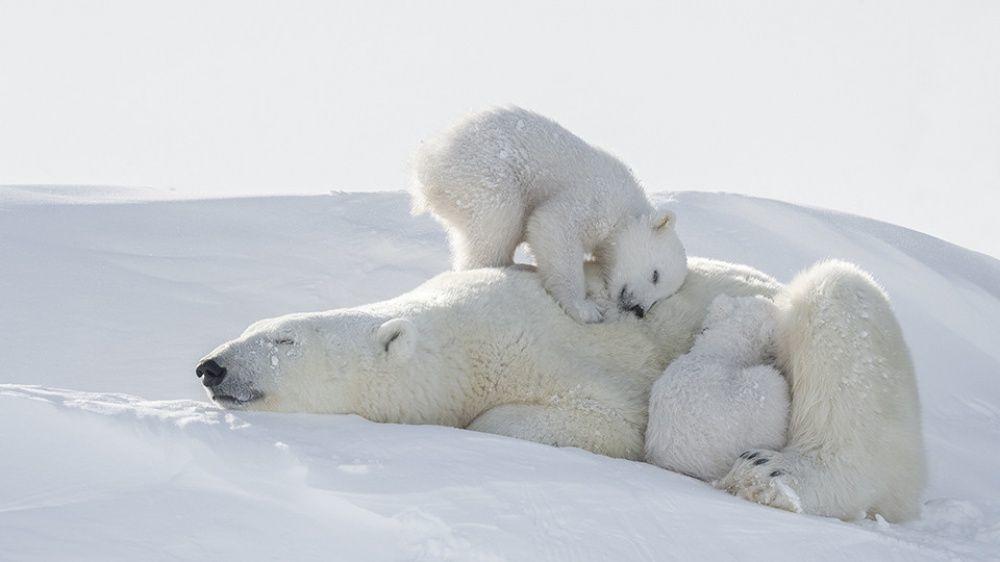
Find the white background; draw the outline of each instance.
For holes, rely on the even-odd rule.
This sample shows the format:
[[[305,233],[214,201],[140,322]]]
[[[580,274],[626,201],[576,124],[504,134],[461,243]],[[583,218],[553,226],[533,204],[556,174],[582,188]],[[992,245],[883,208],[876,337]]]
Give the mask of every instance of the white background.
[[[692,189],[734,191],[848,211],[901,224],[998,257],[1000,232],[995,218],[1000,191],[1000,2],[733,2],[729,3],[437,2],[16,2],[0,0],[0,184],[50,183],[139,185],[207,196],[405,188],[407,158],[420,139],[465,112],[491,104],[513,102],[550,115],[585,138],[623,157],[651,191]]]

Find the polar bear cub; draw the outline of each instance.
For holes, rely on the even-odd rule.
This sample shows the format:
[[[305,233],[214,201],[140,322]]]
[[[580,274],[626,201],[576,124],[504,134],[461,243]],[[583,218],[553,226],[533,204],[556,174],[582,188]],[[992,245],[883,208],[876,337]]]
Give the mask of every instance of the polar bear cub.
[[[583,265],[588,254],[595,258],[619,311],[643,316],[654,303],[678,291],[687,273],[686,253],[676,233],[674,213],[656,211],[627,166],[613,156],[589,144],[548,118],[517,107],[504,107],[472,114],[435,138],[423,144],[414,158],[414,211],[430,210],[448,229],[454,252],[453,265],[456,270],[512,265],[516,247],[525,240],[530,247],[546,290],[577,322],[599,322],[608,311],[586,297]]]
[[[671,363],[652,387],[645,445],[647,462],[707,481],[716,480],[725,476],[741,453],[753,448],[781,449],[786,443],[790,397],[787,381],[775,367],[768,365],[777,321],[775,304],[762,297],[732,297],[721,295],[713,300],[703,325],[703,331],[696,338],[691,350]]]

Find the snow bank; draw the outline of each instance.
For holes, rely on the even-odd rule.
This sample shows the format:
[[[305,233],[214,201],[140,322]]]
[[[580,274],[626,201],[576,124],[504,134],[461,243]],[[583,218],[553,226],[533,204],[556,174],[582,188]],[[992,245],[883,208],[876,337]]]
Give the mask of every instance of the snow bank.
[[[260,317],[358,304],[395,296],[447,267],[445,235],[430,219],[409,217],[406,197],[399,193],[174,201],[109,191],[0,188],[0,358],[0,432],[0,559],[275,559],[455,560],[768,558],[995,559],[1000,551],[1000,326],[1000,262],[911,231],[861,218],[735,195],[684,193],[657,201],[678,211],[680,233],[692,254],[748,263],[785,280],[811,262],[830,256],[848,259],[873,272],[891,294],[916,360],[925,420],[931,479],[923,519],[902,526],[870,521],[851,524],[759,507],[719,493],[700,482],[647,465],[448,428],[372,424],[357,417],[231,413],[205,402],[192,369],[198,357]]]

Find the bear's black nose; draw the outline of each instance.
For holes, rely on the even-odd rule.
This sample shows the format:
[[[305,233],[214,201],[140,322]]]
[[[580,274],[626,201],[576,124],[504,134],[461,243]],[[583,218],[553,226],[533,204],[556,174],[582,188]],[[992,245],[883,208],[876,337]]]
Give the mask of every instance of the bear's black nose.
[[[227,370],[221,366],[213,359],[209,359],[202,362],[197,366],[196,371],[197,376],[202,379],[203,385],[207,387],[214,387],[221,383],[225,378]]]

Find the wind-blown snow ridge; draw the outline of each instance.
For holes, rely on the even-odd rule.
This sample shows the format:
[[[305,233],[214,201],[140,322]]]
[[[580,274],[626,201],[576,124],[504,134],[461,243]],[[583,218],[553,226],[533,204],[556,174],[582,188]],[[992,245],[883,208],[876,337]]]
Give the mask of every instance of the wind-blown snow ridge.
[[[906,524],[848,523],[761,508],[713,490],[703,483],[644,464],[448,428],[373,424],[357,417],[231,413],[206,402],[192,371],[198,357],[260,317],[364,303],[397,295],[447,267],[447,241],[434,221],[409,216],[406,195],[395,193],[205,200],[154,200],[119,194],[0,188],[0,437],[0,559],[242,559],[497,560],[817,559],[996,559],[1000,548],[1000,442],[1000,262],[924,235],[875,221],[749,197],[685,192],[657,201],[678,211],[680,233],[692,254],[748,263],[785,280],[817,259],[837,257],[857,262],[887,287],[913,351],[924,409],[931,482],[922,520]]]
[[[339,559],[517,560],[532,559],[660,559],[663,552],[710,558],[742,557],[744,549],[777,559],[798,560],[818,556],[871,555],[900,560],[989,554],[1000,539],[988,522],[1000,520],[995,503],[935,499],[923,521],[901,527],[873,523],[849,524],[762,508],[723,494],[697,481],[642,464],[449,428],[373,424],[355,416],[288,415],[228,412],[203,402],[187,400],[152,401],[121,394],[91,393],[22,385],[0,385],[2,410],[33,430],[5,438],[5,448],[16,456],[14,467],[27,462],[60,475],[60,487],[52,490],[45,471],[21,475],[5,469],[5,482],[19,497],[0,506],[0,519],[7,531],[0,539],[5,554],[78,559],[147,558],[152,551],[167,557],[323,558],[334,552]],[[72,457],[72,466],[52,468],[53,458]],[[77,542],[84,551],[67,548]]]

